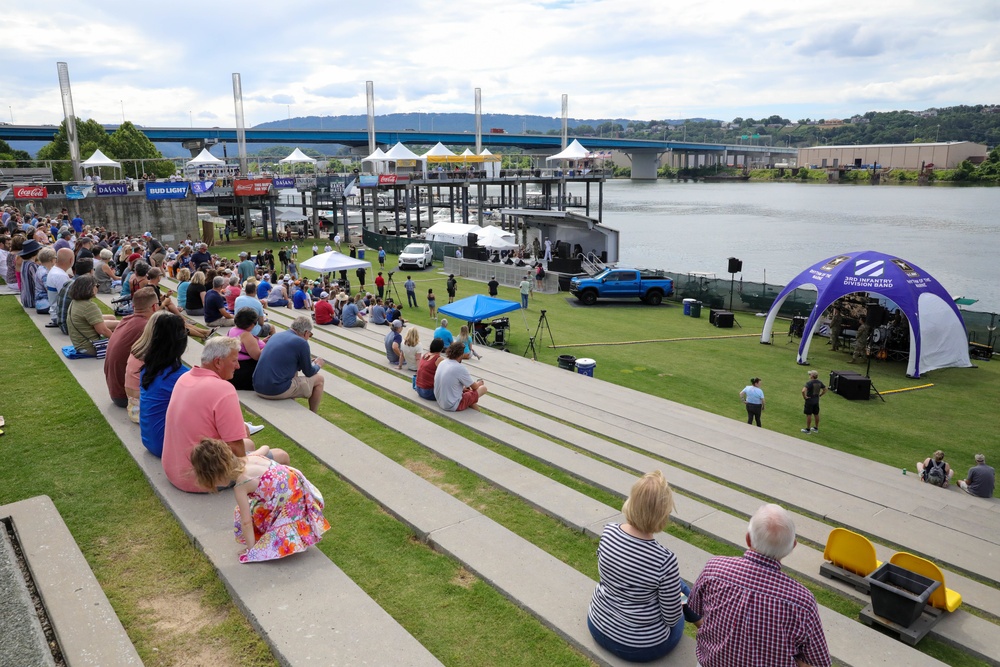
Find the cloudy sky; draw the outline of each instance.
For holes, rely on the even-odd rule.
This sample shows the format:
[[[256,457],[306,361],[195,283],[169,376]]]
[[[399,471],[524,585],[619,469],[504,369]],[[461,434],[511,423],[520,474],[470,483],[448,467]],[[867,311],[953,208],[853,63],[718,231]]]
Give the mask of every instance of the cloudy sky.
[[[1000,3],[993,0],[888,0],[848,3],[773,0],[761,3],[708,0],[691,3],[642,0],[436,0],[331,2],[275,1],[142,3],[110,0],[83,5],[62,0],[0,1],[4,39],[0,86],[0,121],[33,124],[58,123],[63,119],[55,62],[68,62],[77,116],[111,124],[124,118],[149,126],[234,126],[231,73],[241,72],[248,125],[296,116],[365,113],[365,80],[374,80],[377,112],[473,112],[474,87],[482,88],[484,113],[560,115],[561,94],[568,94],[571,118],[623,117],[636,119],[761,117],[776,113],[791,119],[840,117],[870,110],[917,109],[960,104],[1000,103]]]

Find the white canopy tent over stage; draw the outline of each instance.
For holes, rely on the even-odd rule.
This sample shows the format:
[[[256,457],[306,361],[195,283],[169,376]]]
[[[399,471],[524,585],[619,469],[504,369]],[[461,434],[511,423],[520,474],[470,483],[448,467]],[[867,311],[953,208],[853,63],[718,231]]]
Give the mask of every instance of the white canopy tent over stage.
[[[586,159],[590,156],[590,151],[580,144],[578,140],[574,139],[564,150],[557,154],[546,158],[546,162],[562,160],[569,160],[574,161]]]
[[[518,247],[514,234],[510,232],[493,225],[488,225],[477,232],[478,236],[477,245],[492,250],[510,250]]]
[[[462,246],[466,246],[468,241],[468,233],[474,233],[479,234],[483,229],[477,225],[449,222],[439,222],[424,230],[425,238],[429,241],[435,241],[453,244]]]
[[[187,163],[188,166],[222,166],[226,165],[224,161],[212,155],[207,148],[203,148],[199,155],[194,158]]]
[[[807,364],[809,347],[822,315],[835,301],[849,294],[863,292],[884,297],[897,305],[908,320],[910,343],[907,377],[918,378],[920,374],[947,367],[971,367],[968,339],[963,319],[952,298],[937,280],[918,267],[899,258],[874,251],[857,251],[835,256],[819,262],[801,273],[786,285],[769,310],[761,337],[761,343],[769,343],[775,320],[782,304],[793,290],[807,286],[815,287],[818,292],[816,303],[806,322],[797,357],[798,364]]]
[[[293,152],[283,159],[279,160],[280,164],[308,163],[315,164],[317,160],[305,154],[297,147],[296,147]]]

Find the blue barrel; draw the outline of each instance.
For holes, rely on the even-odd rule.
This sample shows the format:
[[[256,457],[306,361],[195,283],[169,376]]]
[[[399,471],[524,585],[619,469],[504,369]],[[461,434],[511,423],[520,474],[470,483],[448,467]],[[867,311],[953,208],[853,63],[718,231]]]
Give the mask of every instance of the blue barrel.
[[[691,316],[691,307],[693,303],[695,303],[696,299],[690,298],[684,298],[682,304],[683,302],[683,316]]]
[[[362,247],[357,249],[357,259],[362,260],[365,258],[365,248]]]
[[[417,375],[415,374],[413,375],[412,376],[412,387],[415,391],[417,388],[416,381],[417,379]]]
[[[594,370],[596,366],[596,362],[594,359],[586,358],[580,358],[576,360],[576,368],[578,373],[592,378],[594,375]]]

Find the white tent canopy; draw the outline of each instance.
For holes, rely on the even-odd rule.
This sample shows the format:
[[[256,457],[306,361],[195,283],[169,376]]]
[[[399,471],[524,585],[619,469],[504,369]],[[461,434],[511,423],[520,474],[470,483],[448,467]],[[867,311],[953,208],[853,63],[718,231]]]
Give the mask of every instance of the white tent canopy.
[[[440,142],[439,142],[423,155],[424,158],[435,157],[451,157],[456,154],[450,150]]]
[[[496,226],[491,225],[483,228],[478,232],[478,238],[477,245],[481,247],[485,247],[492,250],[507,250],[518,247],[513,233],[503,230]]]
[[[207,148],[203,148],[199,155],[192,159],[187,164],[191,166],[220,166],[225,164],[224,161],[212,155]]]
[[[99,149],[97,149],[90,158],[80,164],[83,168],[100,167],[108,167],[121,168],[121,163],[120,163],[109,158]]]
[[[477,225],[448,222],[438,222],[425,230],[425,238],[429,241],[436,241],[465,246],[468,240],[468,233],[480,233],[483,229]]]
[[[466,148],[461,155],[462,156],[475,156],[475,154],[468,148]]]
[[[377,147],[373,153],[372,153],[361,161],[381,161],[384,159],[385,153],[380,147]]]
[[[308,163],[315,164],[317,160],[306,155],[297,147],[296,147],[293,152],[283,159],[279,160],[279,164],[294,163]]]
[[[424,161],[424,157],[418,156],[400,142],[397,142],[389,151],[385,152],[382,160],[387,161],[412,160]]]
[[[299,264],[299,268],[325,273],[336,271],[360,268],[371,268],[371,263],[367,261],[352,258],[336,251],[332,251],[319,254],[304,261]]]
[[[545,158],[547,162],[561,160],[577,160],[586,159],[589,154],[588,149],[581,145],[578,140],[574,139],[572,143],[559,153],[553,156]]]
[[[307,215],[303,214],[299,211],[293,210],[283,210],[278,213],[276,220],[290,222],[307,220],[309,219]]]

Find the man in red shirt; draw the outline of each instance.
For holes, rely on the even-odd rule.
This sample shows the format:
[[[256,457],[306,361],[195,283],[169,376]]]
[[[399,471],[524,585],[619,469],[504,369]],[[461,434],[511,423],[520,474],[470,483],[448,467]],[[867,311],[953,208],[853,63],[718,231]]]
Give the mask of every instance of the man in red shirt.
[[[193,368],[178,379],[171,395],[165,418],[162,460],[163,469],[170,482],[180,490],[195,493],[209,492],[196,483],[190,459],[191,451],[204,438],[213,438],[225,441],[236,456],[242,457],[256,449],[254,442],[249,439],[236,389],[229,381],[238,367],[239,338],[217,337],[206,342],[202,352],[201,365]],[[289,464],[288,454],[281,449],[271,449],[268,456],[279,463]]]
[[[377,275],[374,281],[377,289],[378,295],[380,298],[384,297],[384,290],[386,282],[381,271]]]
[[[749,548],[742,557],[715,557],[709,560],[692,589],[688,603],[689,610],[703,616],[697,634],[696,654],[701,667],[830,667],[831,661],[815,599],[805,587],[781,571],[780,561],[792,551],[796,543],[794,523],[789,513],[778,505],[769,504],[761,507],[750,520],[746,540]]]
[[[149,319],[158,308],[158,300],[155,290],[151,287],[143,287],[132,296],[133,314],[123,318],[113,332],[107,344],[104,370],[110,397],[114,405],[124,408],[129,404],[125,390],[125,379],[127,362],[133,345],[141,335]]]
[[[321,325],[341,325],[340,321],[336,316],[332,305],[329,300],[330,294],[323,290],[314,308],[314,313],[316,324]]]

